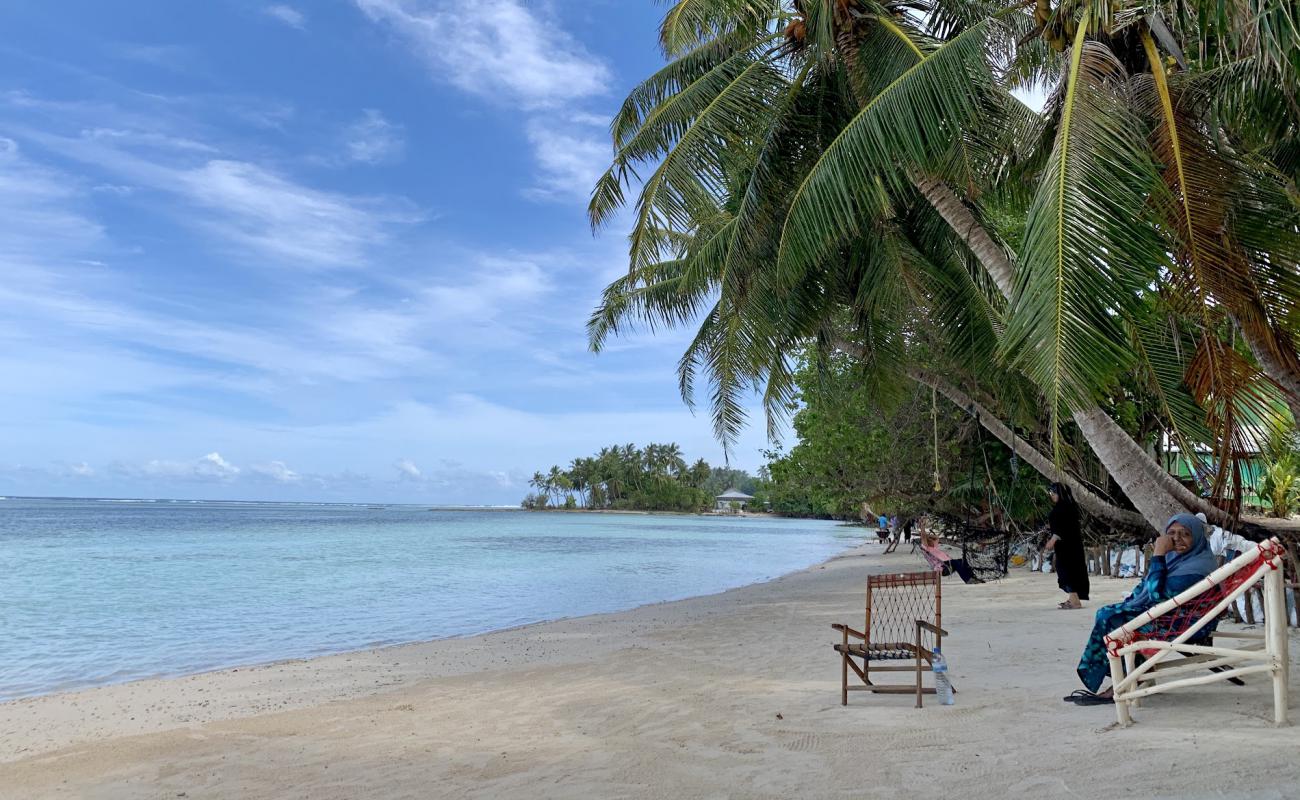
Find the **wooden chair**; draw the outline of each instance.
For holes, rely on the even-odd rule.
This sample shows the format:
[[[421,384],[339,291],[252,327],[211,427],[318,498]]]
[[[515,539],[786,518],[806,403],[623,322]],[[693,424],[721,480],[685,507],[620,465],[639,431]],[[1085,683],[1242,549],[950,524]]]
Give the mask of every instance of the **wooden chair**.
[[[840,623],[831,626],[842,633],[842,641],[833,647],[841,656],[842,705],[847,705],[848,692],[855,690],[894,694],[915,694],[917,708],[922,708],[922,695],[935,693],[934,687],[923,687],[922,673],[932,671],[933,651],[940,647],[942,637],[948,635],[941,627],[941,579],[938,572],[928,571],[902,574],[874,575],[868,577],[866,588],[866,617],[862,632]],[[907,684],[875,684],[870,677],[872,672],[913,672],[915,681]],[[850,668],[861,679],[862,685],[849,685]],[[898,662],[911,661],[904,666]],[[874,666],[879,662],[893,662]],[[863,661],[860,668],[856,659]]]
[[[1284,725],[1287,719],[1288,648],[1287,615],[1282,575],[1283,548],[1275,537],[1236,558],[1177,596],[1158,605],[1105,636],[1109,659],[1118,721],[1125,726],[1131,723],[1131,711],[1143,697],[1222,680],[1234,681],[1245,675],[1266,674],[1272,678],[1275,724]],[[1263,582],[1265,618],[1263,633],[1214,631],[1217,621],[1236,599]],[[1215,639],[1246,639],[1247,644],[1232,648],[1219,645]],[[1195,675],[1208,667],[1211,675]]]

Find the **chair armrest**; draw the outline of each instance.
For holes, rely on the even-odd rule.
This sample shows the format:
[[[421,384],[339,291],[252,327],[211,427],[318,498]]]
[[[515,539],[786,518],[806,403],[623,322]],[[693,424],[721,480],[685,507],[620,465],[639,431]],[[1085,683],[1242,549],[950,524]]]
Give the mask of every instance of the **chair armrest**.
[[[832,624],[832,628],[835,630],[844,632],[845,634],[853,636],[857,638],[865,640],[867,635],[846,625],[838,624]]]
[[[932,632],[939,636],[949,636],[949,632],[923,620],[916,620],[916,623],[918,630],[923,628]]]

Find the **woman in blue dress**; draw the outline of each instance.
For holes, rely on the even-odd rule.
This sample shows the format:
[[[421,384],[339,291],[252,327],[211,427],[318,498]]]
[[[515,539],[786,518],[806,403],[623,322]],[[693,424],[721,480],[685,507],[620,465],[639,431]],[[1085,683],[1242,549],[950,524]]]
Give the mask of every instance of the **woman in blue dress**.
[[[1077,691],[1064,699],[1083,705],[1113,702],[1111,688],[1099,693],[1098,689],[1110,672],[1104,636],[1160,603],[1177,595],[1206,577],[1217,565],[1206,536],[1203,521],[1190,514],[1178,514],[1166,523],[1165,533],[1155,540],[1152,558],[1145,577],[1139,586],[1122,602],[1102,607],[1097,611],[1094,626],[1077,669],[1078,675],[1087,689]]]

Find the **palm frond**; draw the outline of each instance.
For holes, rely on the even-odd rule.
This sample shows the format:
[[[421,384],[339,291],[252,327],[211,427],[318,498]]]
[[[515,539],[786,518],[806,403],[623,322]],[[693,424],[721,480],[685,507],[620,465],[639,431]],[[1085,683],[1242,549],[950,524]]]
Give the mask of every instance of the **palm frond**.
[[[1089,407],[1113,378],[1131,365],[1133,357],[1120,322],[1153,278],[1166,256],[1149,226],[1133,224],[1145,214],[1146,201],[1156,179],[1134,124],[1118,95],[1125,75],[1110,49],[1086,40],[1086,27],[1081,25],[1069,55],[1070,63],[1055,144],[1030,209],[1004,345],[1012,363],[1032,378],[1046,394],[1052,421],[1054,451],[1060,458],[1060,424],[1064,410]]]
[[[982,23],[967,30],[901,74],[867,103],[822,155],[796,192],[781,237],[779,268],[797,270],[824,257],[840,243],[857,235],[863,224],[887,208],[885,185],[901,188],[907,184],[907,169],[922,168],[947,154],[954,138],[977,114],[989,82],[984,52],[988,23]]]
[[[677,0],[666,14],[660,28],[660,45],[666,55],[672,59],[709,41],[726,37],[735,33],[751,33],[765,30],[772,22],[781,18],[783,14],[781,0]]]

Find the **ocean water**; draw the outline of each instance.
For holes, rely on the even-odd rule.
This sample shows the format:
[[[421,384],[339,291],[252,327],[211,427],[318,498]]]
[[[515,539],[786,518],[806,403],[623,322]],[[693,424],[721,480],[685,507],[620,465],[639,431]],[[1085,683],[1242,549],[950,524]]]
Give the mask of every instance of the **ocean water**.
[[[632,608],[639,605],[722,591],[809,566],[861,541],[861,531],[824,521],[444,510],[417,507],[146,501],[7,499],[0,501],[0,700],[131,680],[484,632],[544,620]]]

